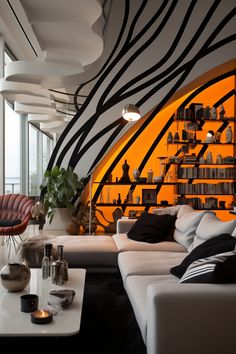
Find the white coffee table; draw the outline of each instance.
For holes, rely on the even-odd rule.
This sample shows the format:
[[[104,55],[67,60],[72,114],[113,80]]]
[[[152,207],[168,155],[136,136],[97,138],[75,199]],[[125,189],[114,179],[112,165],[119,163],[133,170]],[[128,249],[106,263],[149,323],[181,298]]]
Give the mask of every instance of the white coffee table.
[[[69,281],[62,286],[55,285],[51,283],[51,280],[42,280],[41,269],[31,269],[31,278],[30,283],[24,291],[15,293],[8,292],[0,283],[0,336],[4,337],[11,336],[70,336],[79,332],[80,328],[85,279],[86,269],[68,269]],[[43,309],[47,307],[47,301],[50,290],[58,290],[60,289],[72,289],[76,292],[73,302],[65,309],[61,310],[58,314],[53,316],[53,321],[47,324],[35,324],[31,323],[31,314],[21,312],[20,307],[20,296],[28,293],[37,294],[39,297],[39,306],[37,307]]]

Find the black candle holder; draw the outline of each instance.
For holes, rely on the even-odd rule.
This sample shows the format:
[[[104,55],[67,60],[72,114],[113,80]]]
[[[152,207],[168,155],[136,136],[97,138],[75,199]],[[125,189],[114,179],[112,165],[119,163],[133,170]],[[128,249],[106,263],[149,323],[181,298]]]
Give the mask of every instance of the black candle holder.
[[[31,313],[31,322],[35,324],[46,324],[51,322],[53,318],[53,314],[49,311],[48,310],[44,310],[40,309],[40,310],[35,311]]]

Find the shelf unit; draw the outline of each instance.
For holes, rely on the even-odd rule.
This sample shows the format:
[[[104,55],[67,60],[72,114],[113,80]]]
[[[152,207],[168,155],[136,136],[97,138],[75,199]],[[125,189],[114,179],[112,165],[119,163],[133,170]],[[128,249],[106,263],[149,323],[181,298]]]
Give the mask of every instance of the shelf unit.
[[[177,199],[180,201],[192,203],[196,210],[232,210],[232,204],[235,203],[236,193],[235,180],[236,182],[236,174],[234,166],[236,165],[236,161],[234,161],[219,163],[214,162],[210,163],[206,162],[202,163],[198,161],[210,148],[216,155],[216,151],[222,155],[229,147],[230,149],[232,157],[235,156],[235,137],[236,131],[235,129],[236,117],[225,117],[222,119],[196,119],[195,124],[190,127],[194,129],[186,129],[189,125],[186,123],[194,121],[183,119],[177,119],[173,122],[178,123],[184,122],[184,130],[187,132],[185,137],[189,138],[188,131],[194,131],[194,138],[190,135],[190,139],[180,139],[176,141],[169,142],[170,145],[177,145],[188,146],[189,150],[193,150],[200,146],[200,152],[193,154],[196,158],[196,161],[187,161],[183,160],[179,162],[174,162],[177,166],[177,179],[179,183],[177,190]],[[220,139],[225,129],[229,124],[233,125],[233,129],[234,140],[231,142],[223,142],[219,141],[209,142],[205,141],[206,135],[203,139],[203,131],[202,129],[207,123],[217,125],[217,129],[215,131],[220,133]],[[210,208],[208,202],[203,203],[202,196],[206,196],[206,200],[210,200],[212,195],[212,205]],[[213,193],[211,189],[222,189],[222,193]],[[227,207],[218,207],[218,204],[227,202]],[[224,196],[226,200],[218,201],[217,196]],[[206,193],[196,193],[195,190],[200,190],[205,189]],[[213,182],[207,184],[204,182],[208,180]],[[192,198],[186,198],[185,196],[192,196]],[[196,185],[191,188],[189,185]],[[225,193],[229,188],[230,192]],[[188,159],[192,159],[190,155]],[[198,182],[202,180],[202,184]],[[199,207],[202,203],[203,206]],[[200,134],[200,140],[198,134]],[[208,169],[205,171],[202,169]]]
[[[194,198],[184,198],[188,203],[191,199],[193,204],[196,198],[196,205],[192,206],[197,210],[215,210],[219,211],[226,210],[231,211],[230,200],[235,203],[235,187],[232,187],[234,194],[228,193],[188,193],[178,194],[178,188],[183,180],[186,184],[196,184],[201,180],[203,185],[205,181],[210,180],[215,184],[220,181],[222,182],[235,184],[235,175],[222,177],[220,176],[210,177],[182,177],[177,174],[181,168],[196,168],[200,170],[206,168],[210,168],[219,169],[234,168],[236,161],[224,162],[219,164],[215,162],[209,163],[205,162],[203,163],[199,162],[199,158],[211,148],[214,156],[218,150],[222,155],[226,151],[233,151],[232,156],[235,156],[235,149],[236,145],[235,138],[236,130],[235,128],[236,118],[232,117],[222,119],[200,119],[196,120],[197,124],[197,129],[195,131],[195,139],[174,141],[166,143],[169,146],[177,146],[177,150],[181,150],[181,146],[189,146],[189,150],[198,151],[196,154],[198,160],[194,161],[167,162],[166,167],[166,174],[162,182],[156,183],[131,181],[124,183],[118,181],[114,182],[107,182],[98,181],[92,182],[100,185],[101,192],[105,188],[113,190],[112,195],[118,195],[122,190],[122,203],[119,204],[111,202],[99,202],[99,197],[97,197],[96,206],[101,207],[112,208],[121,207],[123,212],[132,208],[143,208],[147,211],[152,207],[166,207],[174,205],[170,199],[167,204],[162,204],[159,200],[166,199],[159,196],[172,193],[163,188],[173,187],[172,192],[176,195],[176,199],[179,197],[191,196]],[[221,133],[221,138],[224,130],[229,124],[233,125],[234,137],[234,141],[229,143],[225,142],[206,142],[202,134],[205,132],[201,129],[209,123],[211,127],[213,123],[217,127],[216,131]],[[132,203],[126,202],[128,198],[129,193],[135,192],[142,195],[142,189],[149,189],[155,189],[158,200],[157,203],[143,203],[141,198],[140,203]],[[227,200],[227,205],[223,208],[218,206],[218,202],[209,208],[208,202],[203,203],[203,196],[213,200],[217,195]],[[176,165],[175,169],[177,172],[172,181],[168,181],[167,175],[172,165]],[[182,119],[175,119],[170,127],[171,129],[175,123],[184,126],[182,123],[192,122],[192,120]],[[181,132],[179,125],[176,131]],[[202,139],[197,139],[199,133]],[[102,198],[102,200],[106,199],[106,196]],[[193,131],[191,128],[187,130]],[[226,154],[224,158],[228,155]],[[201,207],[199,208],[200,203]]]

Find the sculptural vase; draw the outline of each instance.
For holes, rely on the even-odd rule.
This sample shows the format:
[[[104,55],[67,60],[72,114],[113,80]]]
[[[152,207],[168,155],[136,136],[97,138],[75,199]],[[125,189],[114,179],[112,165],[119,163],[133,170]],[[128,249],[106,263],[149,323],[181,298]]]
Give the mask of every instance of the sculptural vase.
[[[1,280],[3,287],[7,289],[10,292],[19,292],[25,289],[25,288],[28,284],[30,280],[31,273],[30,272],[30,268],[24,263],[9,263],[3,267],[0,274],[1,276]]]
[[[231,126],[228,126],[226,129],[226,143],[232,143],[233,135],[232,129]]]

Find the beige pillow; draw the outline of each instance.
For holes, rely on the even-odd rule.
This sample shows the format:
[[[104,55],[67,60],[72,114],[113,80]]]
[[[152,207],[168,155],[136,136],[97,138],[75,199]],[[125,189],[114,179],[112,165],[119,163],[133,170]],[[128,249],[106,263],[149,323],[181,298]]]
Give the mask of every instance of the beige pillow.
[[[221,234],[228,233],[232,235],[233,232],[236,227],[236,219],[235,219],[228,221],[223,221],[218,218],[215,214],[211,213],[206,213],[201,220],[197,228],[196,233],[193,244],[192,249],[199,245],[200,244],[211,238]]]

